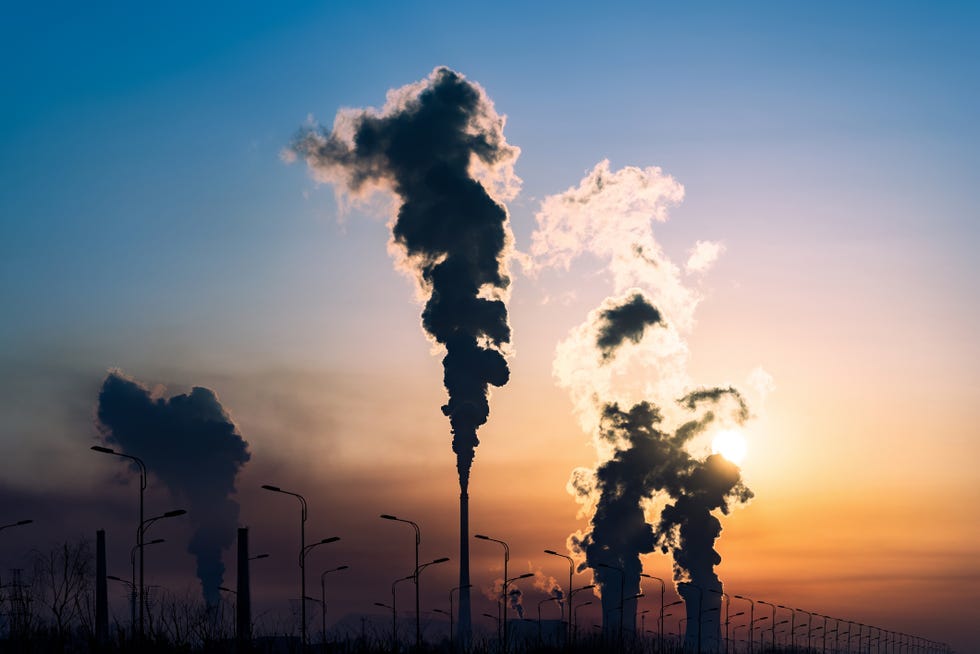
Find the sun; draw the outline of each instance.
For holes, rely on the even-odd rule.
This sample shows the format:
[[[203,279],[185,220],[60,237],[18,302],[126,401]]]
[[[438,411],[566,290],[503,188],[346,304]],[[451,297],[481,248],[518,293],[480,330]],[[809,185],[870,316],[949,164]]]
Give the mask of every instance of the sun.
[[[712,454],[720,454],[726,459],[736,464],[741,464],[747,453],[747,443],[744,437],[740,431],[733,429],[728,429],[717,432],[712,441]]]

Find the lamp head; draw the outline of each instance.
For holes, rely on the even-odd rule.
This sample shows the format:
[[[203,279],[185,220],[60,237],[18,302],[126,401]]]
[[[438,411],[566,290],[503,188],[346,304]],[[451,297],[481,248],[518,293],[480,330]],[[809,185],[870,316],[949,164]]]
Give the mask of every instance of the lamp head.
[[[435,560],[431,561],[429,565],[434,564],[436,564],[449,561],[449,557],[442,557]]]
[[[320,541],[319,540],[319,544],[326,544],[336,542],[340,540],[340,537],[335,536],[333,537],[325,538]]]
[[[491,539],[487,536],[482,534],[475,534],[474,537],[478,539],[485,540],[489,540]]]
[[[185,515],[188,511],[181,509],[175,510],[169,511],[163,514],[163,518],[179,517],[177,516]]]
[[[91,450],[102,453],[115,454],[114,450],[110,448],[102,446],[95,445],[90,447]]]
[[[395,516],[388,514],[381,514],[379,517],[383,519],[390,520],[397,520],[399,519]]]
[[[345,570],[349,568],[350,567],[346,565],[342,565],[337,567],[333,570],[338,571]]]
[[[559,554],[555,551],[550,549],[546,549],[545,548],[544,553],[552,555],[556,555]]]
[[[21,520],[16,523],[17,526],[21,526],[33,523],[33,519],[27,519],[25,520]]]
[[[265,484],[261,486],[263,489],[276,492],[282,492],[280,488],[276,486]]]

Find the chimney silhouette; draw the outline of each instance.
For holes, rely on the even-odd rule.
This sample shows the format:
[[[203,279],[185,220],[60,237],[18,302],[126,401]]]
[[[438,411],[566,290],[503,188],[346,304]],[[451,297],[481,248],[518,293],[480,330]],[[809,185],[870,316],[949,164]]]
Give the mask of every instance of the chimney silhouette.
[[[238,528],[237,575],[237,599],[236,606],[237,610],[236,621],[237,652],[248,652],[251,644],[251,616],[248,541],[248,528]]]
[[[96,532],[96,593],[96,640],[99,645],[103,645],[107,642],[108,630],[107,574],[105,529]]]

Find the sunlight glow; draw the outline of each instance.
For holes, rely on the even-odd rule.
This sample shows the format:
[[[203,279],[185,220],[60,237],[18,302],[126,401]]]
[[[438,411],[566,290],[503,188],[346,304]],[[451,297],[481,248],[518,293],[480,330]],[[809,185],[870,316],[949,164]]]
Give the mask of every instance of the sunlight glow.
[[[728,460],[736,464],[741,464],[747,453],[747,443],[744,437],[740,431],[733,429],[728,429],[717,432],[712,441],[712,453],[720,454]]]

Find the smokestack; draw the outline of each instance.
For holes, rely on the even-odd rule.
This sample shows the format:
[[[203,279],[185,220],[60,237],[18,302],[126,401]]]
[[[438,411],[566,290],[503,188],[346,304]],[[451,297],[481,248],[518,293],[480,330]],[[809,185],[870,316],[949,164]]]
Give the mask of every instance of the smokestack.
[[[671,262],[653,235],[652,223],[667,221],[667,207],[683,199],[683,187],[658,168],[626,168],[613,172],[603,160],[576,187],[545,199],[537,216],[538,228],[532,240],[533,267],[568,267],[573,259],[587,252],[606,260],[614,292],[557,346],[554,369],[560,384],[569,390],[584,429],[592,433],[599,459],[593,469],[576,468],[567,487],[591,513],[590,530],[570,536],[571,550],[585,556],[583,567],[590,567],[601,590],[605,631],[610,632],[610,618],[621,616],[635,627],[636,606],[633,601],[619,614],[619,597],[639,592],[640,555],[658,548],[674,557],[674,577],[689,609],[687,648],[713,652],[719,644],[719,613],[701,611],[720,605],[721,585],[713,569],[721,560],[713,545],[722,528],[711,512],[716,508],[727,514],[730,504],[748,501],[753,495],[743,484],[737,467],[716,454],[700,460],[688,452],[692,439],[713,424],[727,426],[744,423],[749,411],[735,388],[691,389],[687,369],[688,347],[683,334],[691,329],[700,294],[684,282],[681,268]],[[688,274],[704,272],[723,249],[722,244],[698,240],[685,267]],[[669,499],[655,529],[648,523],[643,509],[656,494]],[[706,616],[700,646],[696,639],[701,615]]]
[[[96,618],[95,631],[96,641],[100,646],[106,643],[108,635],[108,612],[107,589],[107,571],[105,531],[100,529],[96,533]]]
[[[251,641],[251,617],[249,563],[248,538],[248,528],[238,528],[237,535],[237,559],[236,620],[237,652],[246,652],[250,649]]]
[[[459,640],[462,651],[468,651],[472,629],[471,618],[471,603],[469,569],[469,544],[468,521],[468,493],[464,488],[460,495],[460,556],[459,581],[458,628]]]
[[[195,557],[205,603],[210,607],[218,605],[225,570],[221,552],[231,546],[238,521],[239,505],[233,498],[238,470],[250,459],[247,444],[212,390],[195,386],[189,394],[176,395],[168,399],[156,396],[145,387],[114,370],[109,373],[100,391],[97,417],[99,428],[108,444],[118,446],[123,452],[142,458],[149,472],[165,483],[176,501],[189,503],[188,517],[195,529],[187,548]]]
[[[450,420],[460,488],[460,585],[468,584],[468,482],[478,440],[477,429],[489,419],[489,386],[503,386],[509,379],[506,357],[511,336],[505,307],[510,282],[507,262],[513,241],[506,208],[490,194],[515,193],[518,181],[512,169],[520,150],[506,143],[503,133],[504,121],[483,89],[449,68],[437,67],[426,80],[390,91],[382,111],[347,109],[338,113],[332,130],[307,128],[297,136],[285,158],[303,157],[316,179],[336,184],[340,191],[358,199],[380,189],[396,195],[399,205],[390,227],[399,267],[415,279],[420,295],[426,298],[421,324],[429,338],[445,348],[443,367],[448,400],[441,410]],[[465,643],[470,636],[469,589],[460,589],[460,639]]]

